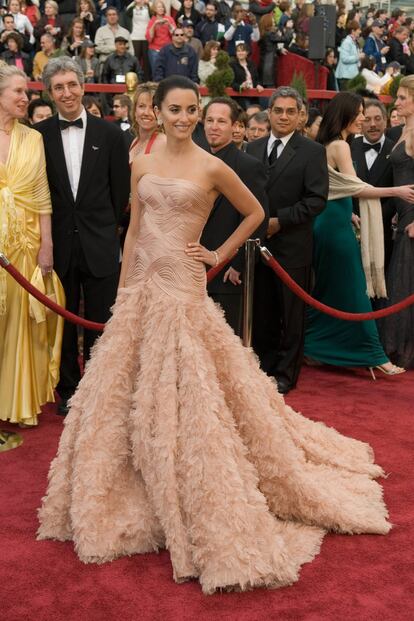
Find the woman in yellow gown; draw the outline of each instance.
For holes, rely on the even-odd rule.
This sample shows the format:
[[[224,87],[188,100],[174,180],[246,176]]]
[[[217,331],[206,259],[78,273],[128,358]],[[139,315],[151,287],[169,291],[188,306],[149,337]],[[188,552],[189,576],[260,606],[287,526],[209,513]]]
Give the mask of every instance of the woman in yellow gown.
[[[51,205],[45,167],[44,149],[41,134],[19,123],[19,119],[24,118],[27,107],[27,79],[24,73],[14,66],[0,65],[0,250],[23,275],[48,293],[53,289],[58,302],[64,302],[62,289],[57,277],[52,273],[53,261],[53,251],[51,233]],[[58,380],[60,345],[63,322],[45,312],[44,307],[38,303],[0,267],[0,419],[18,423],[24,426],[36,425],[42,404],[54,400],[53,390]]]

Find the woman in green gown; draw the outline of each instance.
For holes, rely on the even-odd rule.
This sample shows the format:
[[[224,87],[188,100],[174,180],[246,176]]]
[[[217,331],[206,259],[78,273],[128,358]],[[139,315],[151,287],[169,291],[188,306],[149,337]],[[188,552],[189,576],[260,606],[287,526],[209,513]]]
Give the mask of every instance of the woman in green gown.
[[[367,292],[367,284],[362,264],[360,248],[353,230],[352,196],[333,200],[328,200],[326,209],[316,218],[314,226],[314,262],[315,282],[313,296],[325,304],[344,311],[360,313],[373,311]],[[353,322],[341,320],[312,309],[308,313],[305,343],[305,355],[308,360],[338,366],[375,368],[389,375],[399,374],[405,370],[392,364],[387,357],[380,342],[375,321]],[[352,93],[342,92],[332,99],[326,110],[316,139],[326,146],[328,163],[330,167],[342,174],[356,176],[352,161],[348,141],[355,133],[361,133],[364,117],[362,96]],[[359,198],[403,197],[414,203],[414,192],[411,186],[403,186],[395,188],[376,188],[366,185],[358,194]]]

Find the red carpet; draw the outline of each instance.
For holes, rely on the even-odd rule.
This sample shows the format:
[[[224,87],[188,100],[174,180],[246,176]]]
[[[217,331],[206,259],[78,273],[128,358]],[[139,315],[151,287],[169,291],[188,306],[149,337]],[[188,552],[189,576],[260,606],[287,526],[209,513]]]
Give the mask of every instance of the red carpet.
[[[63,419],[53,414],[52,408],[42,416],[40,426],[33,430],[23,430],[24,444],[19,448],[0,455],[0,513],[1,517],[0,618],[5,621],[109,621],[121,619],[125,621],[266,621],[270,620],[343,621],[406,621],[414,619],[414,486],[413,477],[414,445],[414,371],[392,378],[379,377],[375,384],[363,370],[359,375],[323,369],[304,369],[298,389],[289,395],[287,401],[310,418],[322,420],[342,432],[372,443],[378,461],[390,475],[384,482],[385,496],[395,528],[388,537],[327,535],[317,560],[303,567],[300,581],[292,587],[273,591],[257,590],[246,593],[226,593],[205,597],[196,582],[178,585],[173,582],[167,553],[129,557],[101,566],[80,564],[70,543],[34,541],[37,525],[36,510],[45,491],[48,466],[55,453]]]

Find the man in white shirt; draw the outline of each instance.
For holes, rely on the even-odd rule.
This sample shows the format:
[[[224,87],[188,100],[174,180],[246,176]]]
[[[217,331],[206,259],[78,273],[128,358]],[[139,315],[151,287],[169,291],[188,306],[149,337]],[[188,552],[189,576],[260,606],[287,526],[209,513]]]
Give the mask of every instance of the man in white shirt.
[[[290,87],[278,87],[271,96],[269,104],[270,135],[248,143],[247,152],[256,157],[268,168],[269,177],[267,187],[270,214],[266,245],[290,276],[304,289],[309,291],[311,282],[313,219],[325,209],[328,190],[328,173],[325,147],[302,136],[297,130],[303,101],[297,91]],[[279,391],[285,394],[295,387],[299,374],[303,357],[305,306],[302,301],[285,286],[268,267],[259,263],[256,271],[253,346],[260,359],[263,370],[276,378]]]
[[[78,315],[82,293],[84,304],[85,319],[104,323],[109,319],[110,309],[115,299],[118,280],[120,248],[118,233],[118,222],[128,203],[129,193],[129,169],[127,148],[123,133],[117,126],[87,113],[82,104],[84,76],[78,64],[66,57],[50,60],[43,74],[45,86],[59,113],[39,124],[35,128],[43,134],[45,148],[47,172],[53,208],[52,225],[52,235],[54,247],[54,267],[65,289],[67,309]],[[64,416],[68,411],[67,402],[74,392],[80,378],[77,326],[66,322],[63,337],[60,378],[57,390],[62,400],[58,412]],[[86,361],[98,332],[84,330],[83,356]]]

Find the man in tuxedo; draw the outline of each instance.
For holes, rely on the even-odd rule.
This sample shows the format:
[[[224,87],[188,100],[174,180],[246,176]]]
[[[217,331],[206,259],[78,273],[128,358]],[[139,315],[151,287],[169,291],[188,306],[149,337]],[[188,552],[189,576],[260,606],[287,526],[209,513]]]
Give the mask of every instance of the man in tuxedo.
[[[217,97],[209,102],[204,109],[204,126],[206,138],[212,153],[223,161],[235,172],[254,195],[263,207],[266,217],[260,228],[252,237],[264,237],[267,227],[268,208],[266,190],[266,183],[267,179],[265,170],[259,161],[238,149],[232,141],[232,133],[239,116],[240,111],[239,107],[235,101],[225,97]],[[208,293],[214,300],[222,306],[229,324],[237,334],[241,335],[242,305],[242,276],[244,264],[244,248],[241,248],[237,254],[232,260],[208,285]],[[209,249],[214,249],[220,246],[234,231],[242,220],[242,216],[225,196],[220,195],[216,200],[201,237],[201,243]]]
[[[365,120],[363,124],[363,136],[354,139],[351,146],[352,157],[356,170],[357,177],[374,186],[383,187],[393,187],[393,169],[389,158],[394,145],[393,141],[385,136],[387,121],[387,115],[385,107],[379,100],[372,99],[365,102]],[[392,250],[392,219],[395,212],[394,203],[392,198],[381,199],[384,232],[385,270],[388,266]],[[354,210],[358,215],[359,211],[358,200],[354,198]]]
[[[120,250],[118,234],[118,221],[129,199],[129,175],[128,154],[123,133],[117,126],[87,113],[82,104],[83,88],[83,73],[75,62],[65,56],[49,61],[43,75],[45,86],[59,113],[37,125],[36,129],[42,133],[45,147],[47,172],[53,208],[52,225],[52,236],[54,247],[54,267],[65,289],[67,309],[78,315],[81,295],[83,291],[85,318],[99,322],[106,322],[115,299],[118,279]],[[60,379],[57,389],[61,398],[59,413],[67,414],[67,401],[73,394],[80,378],[79,357],[76,325],[66,322],[63,338]],[[91,347],[98,333],[84,330],[84,358],[88,360]]]
[[[305,290],[310,290],[312,254],[312,227],[314,218],[325,209],[328,190],[328,173],[325,149],[319,144],[300,135],[297,129],[303,102],[296,90],[290,87],[278,87],[269,100],[270,135],[248,143],[247,152],[256,157],[268,168],[267,192],[269,203],[269,221],[266,244],[271,252],[293,279]],[[263,370],[277,379],[279,392],[286,393],[296,386],[303,358],[305,304],[284,285],[266,265],[259,263],[256,272],[255,297],[253,327],[253,346],[260,359]]]

